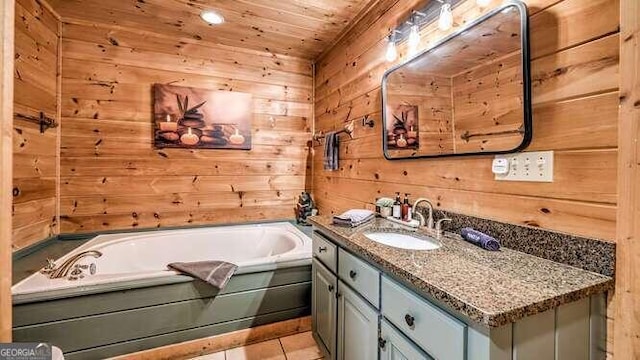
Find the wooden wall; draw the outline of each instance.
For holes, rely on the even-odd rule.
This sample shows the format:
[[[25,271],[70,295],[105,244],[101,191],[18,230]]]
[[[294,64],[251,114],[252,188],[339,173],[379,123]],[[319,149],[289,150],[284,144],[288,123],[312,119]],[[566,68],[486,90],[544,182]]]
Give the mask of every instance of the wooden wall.
[[[621,15],[620,46],[621,54],[620,65],[622,74],[620,88],[619,165],[618,171],[619,197],[617,248],[616,293],[614,300],[615,307],[614,350],[617,359],[640,359],[640,266],[637,260],[640,256],[640,95],[640,3],[636,0],[620,0]]]
[[[528,150],[555,150],[555,183],[498,182],[493,180],[490,156],[429,160],[388,161],[383,158],[381,147],[381,100],[380,81],[385,70],[392,66],[384,60],[386,38],[391,28],[406,17],[419,0],[405,1],[380,0],[338,43],[317,62],[316,70],[315,125],[317,130],[339,129],[350,111],[352,118],[370,114],[377,120],[374,128],[356,127],[355,139],[341,138],[340,169],[334,172],[322,171],[321,156],[315,156],[313,182],[315,197],[322,213],[337,212],[372,203],[376,197],[392,195],[396,191],[411,193],[413,199],[423,196],[430,198],[440,208],[516,224],[523,224],[575,234],[613,240],[615,236],[616,210],[617,108],[618,101],[619,17],[618,0],[527,0],[530,16],[534,115],[534,139]],[[473,1],[467,1],[453,11],[458,25],[477,17],[481,11]],[[423,47],[444,36],[442,32],[432,26],[423,31]],[[322,154],[322,147],[315,147],[315,154]]]
[[[524,110],[522,106],[522,55],[519,51],[453,77],[452,84],[453,113],[455,114],[453,121],[455,130],[454,135],[455,149],[457,153],[466,153],[484,151],[502,151],[516,148],[523,143],[523,134],[517,131],[523,127]]]
[[[138,31],[134,28],[90,24],[64,18],[62,54],[63,59],[61,163],[61,231],[65,233],[86,232],[118,229],[180,226],[294,218],[293,208],[297,195],[305,189],[305,177],[310,170],[307,143],[310,139],[312,84],[311,61],[298,58],[219,45],[191,39]],[[251,151],[221,150],[153,149],[152,83],[158,83],[251,93],[253,97],[253,147]]]
[[[0,4],[0,133],[0,261],[0,342],[7,343],[12,341],[12,299],[11,295],[12,275],[12,252],[11,247],[12,241],[11,210],[12,204],[11,191],[13,179],[12,174],[12,138],[13,94],[14,36],[14,25],[15,3],[11,1],[5,1]]]
[[[13,137],[13,249],[18,250],[54,235],[58,233],[57,202],[59,151],[58,146],[59,128],[49,130],[42,134],[37,124],[14,117]],[[59,120],[59,81],[58,77],[59,55],[59,21],[53,13],[36,0],[17,0],[15,11],[15,57],[14,90],[15,113],[37,117],[42,110],[48,117]]]

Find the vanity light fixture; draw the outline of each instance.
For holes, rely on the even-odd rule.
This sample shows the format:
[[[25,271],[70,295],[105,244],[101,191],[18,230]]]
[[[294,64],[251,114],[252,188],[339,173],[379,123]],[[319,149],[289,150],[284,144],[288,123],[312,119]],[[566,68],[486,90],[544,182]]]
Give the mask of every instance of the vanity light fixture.
[[[211,25],[218,25],[224,23],[224,17],[218,13],[212,10],[204,10],[200,15],[201,18],[206,22]]]
[[[412,58],[419,53],[419,48],[421,41],[421,37],[420,30],[426,26],[432,24],[443,30],[449,30],[453,25],[453,19],[452,8],[468,0],[431,0],[422,8],[412,11],[409,17],[392,29],[388,38],[388,43],[386,48],[385,57],[388,62],[395,62],[399,55],[397,46],[405,41],[407,59]]]
[[[451,10],[451,6],[452,5],[447,2],[443,2],[443,3],[440,10],[440,15],[438,21],[438,25],[439,29],[444,31],[448,30],[452,27],[453,23],[453,15]]]
[[[388,62],[392,62],[396,60],[397,56],[396,41],[395,31],[389,35],[387,48],[385,57]]]

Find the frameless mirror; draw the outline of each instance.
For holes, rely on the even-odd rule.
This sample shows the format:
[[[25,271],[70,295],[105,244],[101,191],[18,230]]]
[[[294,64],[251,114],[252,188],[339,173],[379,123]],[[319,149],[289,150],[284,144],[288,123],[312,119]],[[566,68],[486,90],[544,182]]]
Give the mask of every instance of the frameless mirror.
[[[511,2],[493,10],[409,61],[386,71],[382,81],[383,103],[383,138],[384,154],[387,159],[399,159],[481,154],[498,154],[524,150],[531,140],[532,132],[527,9],[521,2]]]

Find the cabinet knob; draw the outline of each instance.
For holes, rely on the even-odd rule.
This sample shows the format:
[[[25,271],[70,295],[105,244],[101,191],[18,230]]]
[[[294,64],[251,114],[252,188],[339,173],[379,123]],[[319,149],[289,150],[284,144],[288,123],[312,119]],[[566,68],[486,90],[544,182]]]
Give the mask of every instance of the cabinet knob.
[[[379,338],[378,340],[378,344],[381,349],[384,349],[386,345],[387,341],[384,339],[383,338]]]
[[[357,272],[354,270],[350,270],[349,275],[351,279],[355,279],[356,275],[357,277]]]
[[[412,316],[408,314],[406,314],[405,317],[405,321],[406,323],[409,327],[413,327],[415,322],[415,318]]]
[[[339,292],[336,293],[336,298],[338,298],[338,299],[342,297],[342,294]]]
[[[328,285],[328,291],[331,292],[334,290],[334,286],[332,285]]]
[[[325,246],[320,246],[318,249],[318,250],[320,253],[325,252],[327,251],[327,247]]]

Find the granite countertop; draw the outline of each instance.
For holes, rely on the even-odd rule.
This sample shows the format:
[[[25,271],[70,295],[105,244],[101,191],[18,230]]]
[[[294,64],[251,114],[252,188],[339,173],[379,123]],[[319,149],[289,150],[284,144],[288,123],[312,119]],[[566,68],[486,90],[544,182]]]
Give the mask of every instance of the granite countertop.
[[[614,278],[505,248],[495,252],[488,251],[462,240],[458,235],[448,234],[439,241],[442,245],[439,249],[424,251],[407,250],[383,245],[368,239],[363,234],[374,229],[401,228],[390,221],[379,218],[368,224],[353,229],[331,225],[331,216],[316,216],[308,219],[317,229],[338,241],[342,246],[380,268],[406,284],[433,298],[457,313],[485,326],[498,327],[527,316],[537,314],[561,305],[613,289]],[[428,234],[425,229],[418,232]]]

